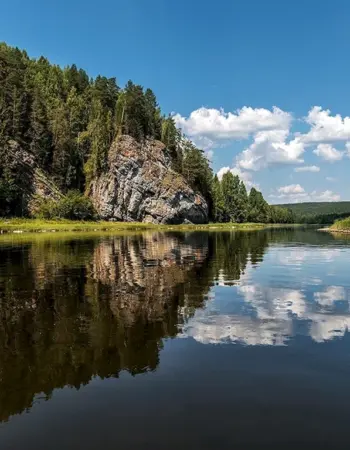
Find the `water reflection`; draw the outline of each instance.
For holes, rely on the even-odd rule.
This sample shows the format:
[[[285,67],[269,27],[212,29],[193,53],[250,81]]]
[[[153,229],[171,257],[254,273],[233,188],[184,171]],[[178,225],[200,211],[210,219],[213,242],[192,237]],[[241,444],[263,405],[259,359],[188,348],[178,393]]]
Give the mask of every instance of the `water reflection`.
[[[112,238],[103,240],[71,241],[45,241],[21,246],[0,248],[0,398],[1,410],[0,421],[31,406],[36,393],[42,392],[49,398],[54,388],[67,385],[78,387],[89,382],[93,376],[106,377],[117,377],[121,369],[136,374],[155,369],[159,362],[159,352],[164,338],[176,336],[183,321],[192,315],[194,310],[202,305],[209,287],[205,282],[197,283],[198,271],[208,255],[208,236],[172,236],[155,234],[147,236]]]
[[[350,325],[349,302],[349,286],[336,280],[350,252],[346,243],[336,243],[331,236],[292,230],[251,233],[194,233],[150,234],[89,239],[48,239],[11,244],[5,241],[0,246],[0,421],[31,407],[37,395],[49,398],[56,387],[85,385],[94,377],[118,377],[122,370],[134,375],[156,370],[160,362],[160,353],[165,339],[190,337],[201,343],[242,343],[248,345],[285,345],[297,334],[307,335],[318,343],[344,335]]]
[[[348,277],[344,278],[350,259],[350,249],[345,244],[338,247],[326,247],[303,245],[294,239],[286,242],[288,246],[275,246],[276,242],[283,242],[284,233],[271,233],[270,240],[271,247],[266,255],[264,263],[256,273],[255,267],[256,263],[250,260],[238,280],[233,284],[225,271],[217,277],[218,285],[212,289],[211,298],[204,309],[197,311],[184,328],[183,337],[193,337],[196,341],[206,344],[241,343],[247,345],[286,345],[292,337],[299,335],[307,336],[318,343],[344,336],[350,326],[350,289]],[[330,285],[338,279],[343,285]],[[334,244],[333,238],[328,236],[328,244]],[[320,235],[321,241],[324,244],[324,236]],[[313,233],[313,238],[318,235]]]

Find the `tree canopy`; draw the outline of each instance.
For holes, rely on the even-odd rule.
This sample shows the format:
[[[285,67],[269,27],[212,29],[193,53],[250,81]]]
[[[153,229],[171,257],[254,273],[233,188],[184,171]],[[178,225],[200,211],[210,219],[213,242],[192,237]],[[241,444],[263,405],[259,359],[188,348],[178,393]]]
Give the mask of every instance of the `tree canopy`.
[[[146,139],[157,139],[163,142],[171,158],[171,169],[182,175],[193,189],[203,195],[208,202],[211,220],[222,222],[262,222],[293,221],[293,215],[286,209],[269,206],[260,192],[253,188],[248,195],[244,182],[228,171],[220,181],[213,173],[205,153],[184,136],[177,128],[173,117],[162,113],[153,90],[129,81],[123,89],[118,85],[116,79],[99,75],[91,79],[86,72],[73,65],[62,68],[49,62],[46,58],[30,59],[25,51],[0,43],[0,215],[22,215],[26,213],[23,207],[23,177],[12,168],[10,146],[14,142],[33,155],[37,164],[51,176],[63,193],[73,192],[83,194],[91,181],[107,169],[108,152],[113,140],[124,133],[141,142]]]

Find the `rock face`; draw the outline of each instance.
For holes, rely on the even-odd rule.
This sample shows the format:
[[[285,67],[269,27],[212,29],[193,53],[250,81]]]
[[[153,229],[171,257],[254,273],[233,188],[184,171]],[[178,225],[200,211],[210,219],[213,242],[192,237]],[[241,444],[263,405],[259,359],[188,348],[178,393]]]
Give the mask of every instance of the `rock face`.
[[[208,219],[208,205],[202,196],[194,192],[182,177],[171,169],[171,159],[164,145],[158,141],[146,141],[142,145],[129,136],[121,136],[112,144],[108,158],[108,170],[97,179],[92,182],[89,188],[89,195],[100,217],[107,220],[134,221],[168,224],[195,223],[206,223]]]
[[[10,160],[9,167],[18,174],[20,174],[19,180],[20,184],[19,186],[23,193],[23,209],[32,214],[34,212],[37,206],[37,202],[41,199],[57,201],[64,197],[55,183],[51,180],[49,175],[44,172],[37,164],[33,155],[22,149],[22,148],[16,141],[10,141],[8,149]]]

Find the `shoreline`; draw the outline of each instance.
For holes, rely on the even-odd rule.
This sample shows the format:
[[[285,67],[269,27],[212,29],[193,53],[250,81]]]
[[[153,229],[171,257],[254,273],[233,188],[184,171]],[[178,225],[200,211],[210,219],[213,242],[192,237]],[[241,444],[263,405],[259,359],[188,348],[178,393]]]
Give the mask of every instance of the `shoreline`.
[[[322,228],[317,230],[319,231],[333,233],[346,234],[350,234],[350,228],[342,229],[340,229],[328,227],[329,228]]]
[[[253,231],[280,225],[253,223],[224,223],[192,224],[168,225],[146,223],[130,222],[86,221],[54,220],[24,219],[0,219],[0,234],[5,235],[11,234],[36,233],[40,233],[47,234],[61,232],[89,232],[93,233],[104,232],[120,232],[161,231],[215,231],[219,230],[226,231],[234,230],[241,231]]]

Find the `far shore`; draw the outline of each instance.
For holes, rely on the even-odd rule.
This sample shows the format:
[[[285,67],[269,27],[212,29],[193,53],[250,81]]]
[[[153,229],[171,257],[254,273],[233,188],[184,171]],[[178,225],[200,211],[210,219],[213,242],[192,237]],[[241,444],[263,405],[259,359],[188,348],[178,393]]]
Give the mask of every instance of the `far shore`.
[[[329,227],[327,228],[322,228],[318,230],[318,231],[334,233],[341,234],[350,234],[350,228],[346,228],[342,229],[342,228]]]
[[[344,234],[350,234],[350,218],[344,218],[346,219],[339,220],[335,222],[332,226],[327,228],[321,229],[321,231],[326,231],[331,233]]]
[[[191,224],[167,225],[147,223],[131,222],[95,221],[48,220],[34,219],[8,219],[2,218],[0,221],[0,234],[41,233],[70,232],[123,232],[130,231],[135,232],[151,230],[158,231],[208,231],[223,230],[252,231],[271,227],[292,226],[296,226],[293,224],[280,224],[244,223],[223,223]]]

